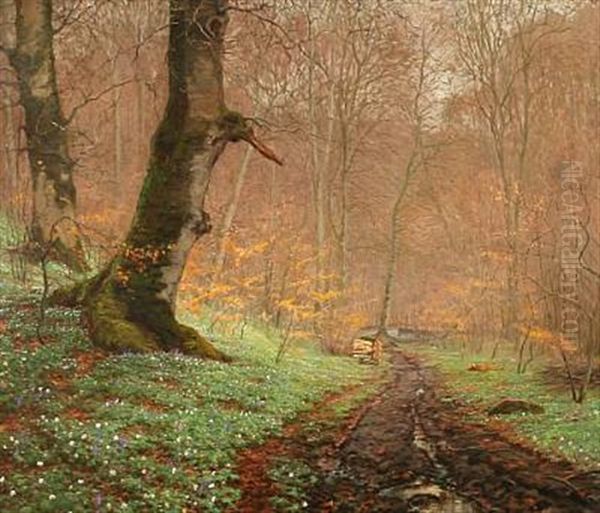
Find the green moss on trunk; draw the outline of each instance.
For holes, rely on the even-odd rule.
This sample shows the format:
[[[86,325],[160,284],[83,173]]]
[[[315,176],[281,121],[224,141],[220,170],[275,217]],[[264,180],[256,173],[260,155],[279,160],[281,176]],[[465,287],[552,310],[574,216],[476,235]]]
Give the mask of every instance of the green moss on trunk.
[[[151,286],[146,288],[126,286],[118,281],[119,269],[117,258],[105,271],[104,277],[86,287],[84,306],[92,340],[100,347],[115,352],[145,352],[177,350],[185,354],[222,361],[229,361],[228,357],[217,349],[192,328],[180,324],[176,319],[169,303],[156,297]],[[148,284],[153,281],[148,277]]]
[[[217,349],[205,338],[192,328],[181,324],[175,318],[168,302],[154,299],[152,293],[145,298],[139,297],[139,291],[135,296],[114,281],[114,264],[111,264],[101,273],[92,279],[78,283],[71,287],[59,289],[53,293],[49,300],[50,304],[75,308],[82,306],[92,341],[98,346],[112,352],[126,352],[145,353],[149,352],[177,350],[185,354],[226,362],[232,361],[229,357]]]
[[[107,270],[105,276],[86,291],[85,306],[93,340],[109,350],[150,351],[178,351],[218,360],[228,360],[225,356],[194,330],[177,322],[174,313],[178,286],[190,251],[197,239],[210,230],[208,216],[203,210],[204,199],[213,167],[228,142],[242,136],[243,117],[227,110],[224,102],[222,68],[223,37],[227,23],[226,1],[216,0],[212,2],[171,0],[169,50],[169,97],[164,115],[153,139],[151,156],[145,181],[139,198],[135,217],[122,250]]]

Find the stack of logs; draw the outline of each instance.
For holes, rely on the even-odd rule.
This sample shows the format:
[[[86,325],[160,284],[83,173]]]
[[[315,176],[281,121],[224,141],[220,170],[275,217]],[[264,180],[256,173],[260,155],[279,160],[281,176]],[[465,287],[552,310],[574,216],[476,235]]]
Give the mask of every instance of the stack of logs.
[[[371,340],[360,338],[353,340],[352,349],[352,356],[358,359],[360,363],[367,364],[373,364],[378,365],[382,359],[383,347],[381,342],[379,339]]]

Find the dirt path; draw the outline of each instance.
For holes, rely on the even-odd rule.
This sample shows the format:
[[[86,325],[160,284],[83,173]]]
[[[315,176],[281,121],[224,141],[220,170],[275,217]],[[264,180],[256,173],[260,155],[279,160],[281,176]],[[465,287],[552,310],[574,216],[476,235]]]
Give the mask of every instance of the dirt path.
[[[398,352],[393,354],[393,376],[383,391],[344,422],[317,437],[307,434],[300,428],[302,420],[280,440],[246,452],[240,469],[243,497],[238,511],[264,513],[273,510],[264,494],[277,495],[278,485],[268,477],[269,462],[281,455],[301,461],[317,476],[302,505],[305,511],[328,513],[495,512],[600,513],[600,475],[582,474],[568,463],[551,461],[530,449],[513,444],[487,426],[463,424],[458,406],[437,397],[435,377],[416,360]],[[258,495],[262,495],[261,510],[253,509]],[[243,486],[248,475],[252,475],[253,487]],[[260,463],[253,467],[252,460]]]

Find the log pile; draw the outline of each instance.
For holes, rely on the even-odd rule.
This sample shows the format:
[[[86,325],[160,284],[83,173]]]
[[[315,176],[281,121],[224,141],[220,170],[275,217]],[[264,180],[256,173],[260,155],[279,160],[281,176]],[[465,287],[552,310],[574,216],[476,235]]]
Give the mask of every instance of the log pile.
[[[352,348],[352,356],[358,359],[359,362],[365,364],[379,364],[381,360],[383,349],[381,341],[377,339],[373,340],[358,338],[353,341]]]

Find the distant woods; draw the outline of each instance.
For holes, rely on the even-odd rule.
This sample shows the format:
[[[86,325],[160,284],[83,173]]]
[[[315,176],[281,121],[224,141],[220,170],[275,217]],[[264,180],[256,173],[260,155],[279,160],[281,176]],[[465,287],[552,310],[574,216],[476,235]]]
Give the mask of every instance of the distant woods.
[[[206,231],[190,254],[178,296],[179,305],[205,311],[211,326],[238,324],[240,334],[251,319],[261,318],[283,330],[291,338],[318,338],[327,349],[345,350],[353,332],[362,326],[412,325],[450,330],[473,346],[510,347],[524,358],[551,350],[592,363],[600,351],[600,255],[598,111],[599,7],[591,2],[532,2],[527,0],[442,2],[325,0],[277,2],[220,2],[230,21],[223,42],[223,87],[227,108],[243,114],[245,125],[286,162],[282,169],[247,145],[230,145],[210,174],[204,202],[195,206],[206,212]],[[31,119],[26,74],[52,72],[51,64],[23,68],[24,57],[16,58],[25,17],[14,19],[21,2],[2,1],[0,70],[1,198],[2,214],[40,234],[40,176],[52,208],[44,218],[75,217],[78,226],[64,224],[64,247],[80,247],[75,234],[84,231],[89,262],[101,268],[127,247],[135,251],[139,239],[127,233],[152,153],[151,140],[162,118],[169,91],[169,15],[166,2],[146,0],[85,3],[53,1],[51,34],[45,24],[42,56],[55,66],[56,80],[36,80],[49,88],[44,97],[51,105]],[[26,4],[45,9],[49,0]],[[202,81],[197,94],[204,94],[209,83]]]

